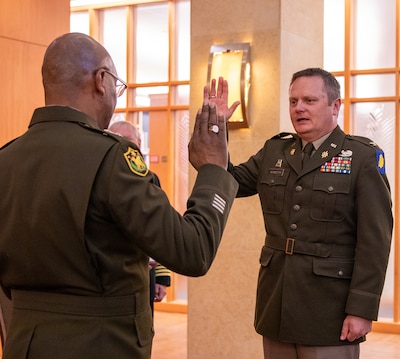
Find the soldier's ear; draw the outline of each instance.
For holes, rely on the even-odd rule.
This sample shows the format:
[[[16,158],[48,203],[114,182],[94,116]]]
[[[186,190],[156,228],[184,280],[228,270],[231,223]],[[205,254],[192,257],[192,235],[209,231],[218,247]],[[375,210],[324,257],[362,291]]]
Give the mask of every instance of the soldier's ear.
[[[342,99],[338,98],[332,102],[332,106],[333,116],[337,117],[339,114],[340,109],[341,105],[341,100]]]
[[[105,71],[104,69],[100,69],[96,71],[94,75],[94,83],[96,91],[100,92],[104,97],[106,91],[104,82],[105,76]]]

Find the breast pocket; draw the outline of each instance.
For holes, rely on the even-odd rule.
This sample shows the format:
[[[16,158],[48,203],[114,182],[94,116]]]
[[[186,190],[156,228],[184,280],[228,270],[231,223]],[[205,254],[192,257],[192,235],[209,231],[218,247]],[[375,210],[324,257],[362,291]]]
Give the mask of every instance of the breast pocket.
[[[284,205],[284,201],[286,186],[288,181],[290,170],[287,168],[271,168],[264,173],[260,181],[260,187],[259,191],[262,207],[264,212],[270,214],[279,214],[282,212]]]
[[[322,173],[316,175],[314,179],[311,208],[311,217],[316,220],[323,221],[335,221],[339,222],[343,220],[345,211],[344,209],[348,210],[347,206],[351,205],[349,199],[351,184],[351,175],[346,174],[328,173]]]

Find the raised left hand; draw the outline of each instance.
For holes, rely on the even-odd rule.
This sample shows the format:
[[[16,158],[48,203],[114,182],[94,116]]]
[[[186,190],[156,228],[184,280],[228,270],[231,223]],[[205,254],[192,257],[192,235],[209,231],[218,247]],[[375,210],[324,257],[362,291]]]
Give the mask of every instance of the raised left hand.
[[[218,112],[223,113],[226,121],[230,118],[236,109],[240,105],[240,101],[235,101],[229,108],[228,104],[228,100],[229,88],[227,80],[224,80],[222,76],[218,78],[218,85],[216,79],[212,79],[210,87],[206,86],[204,87],[203,100],[211,102],[217,105]]]

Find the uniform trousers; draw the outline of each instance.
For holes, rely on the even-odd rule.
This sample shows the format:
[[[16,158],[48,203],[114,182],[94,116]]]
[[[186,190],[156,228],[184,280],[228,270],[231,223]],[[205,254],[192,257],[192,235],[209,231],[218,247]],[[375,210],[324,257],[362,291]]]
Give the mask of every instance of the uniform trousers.
[[[358,359],[360,354],[359,344],[335,346],[310,346],[276,341],[263,337],[264,359],[339,359]]]

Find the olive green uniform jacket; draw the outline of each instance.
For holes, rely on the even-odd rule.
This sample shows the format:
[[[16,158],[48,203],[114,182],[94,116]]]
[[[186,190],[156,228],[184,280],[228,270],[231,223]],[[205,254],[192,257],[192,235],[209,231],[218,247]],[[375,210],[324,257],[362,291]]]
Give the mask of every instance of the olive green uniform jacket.
[[[393,223],[389,185],[384,170],[384,156],[382,151],[368,139],[346,135],[338,126],[313,155],[303,169],[301,163],[301,140],[294,134],[281,134],[267,141],[262,149],[245,163],[229,169],[239,183],[238,196],[248,196],[258,193],[263,211],[266,234],[266,240],[261,252],[256,306],[255,327],[257,332],[273,340],[316,346],[350,344],[339,339],[343,322],[347,314],[375,320],[377,316],[389,255]]]
[[[27,133],[0,149],[0,192],[0,283],[7,293],[12,296],[13,312],[5,346],[3,358],[63,359],[68,358],[96,359],[149,358],[153,333],[149,297],[149,282],[148,261],[150,256],[175,272],[190,276],[199,276],[206,273],[215,256],[231,205],[239,186],[230,174],[217,166],[207,165],[200,168],[193,190],[188,200],[186,213],[181,217],[169,204],[166,194],[153,183],[153,178],[135,145],[121,137],[100,130],[92,120],[84,114],[69,107],[52,106],[35,110]]]

